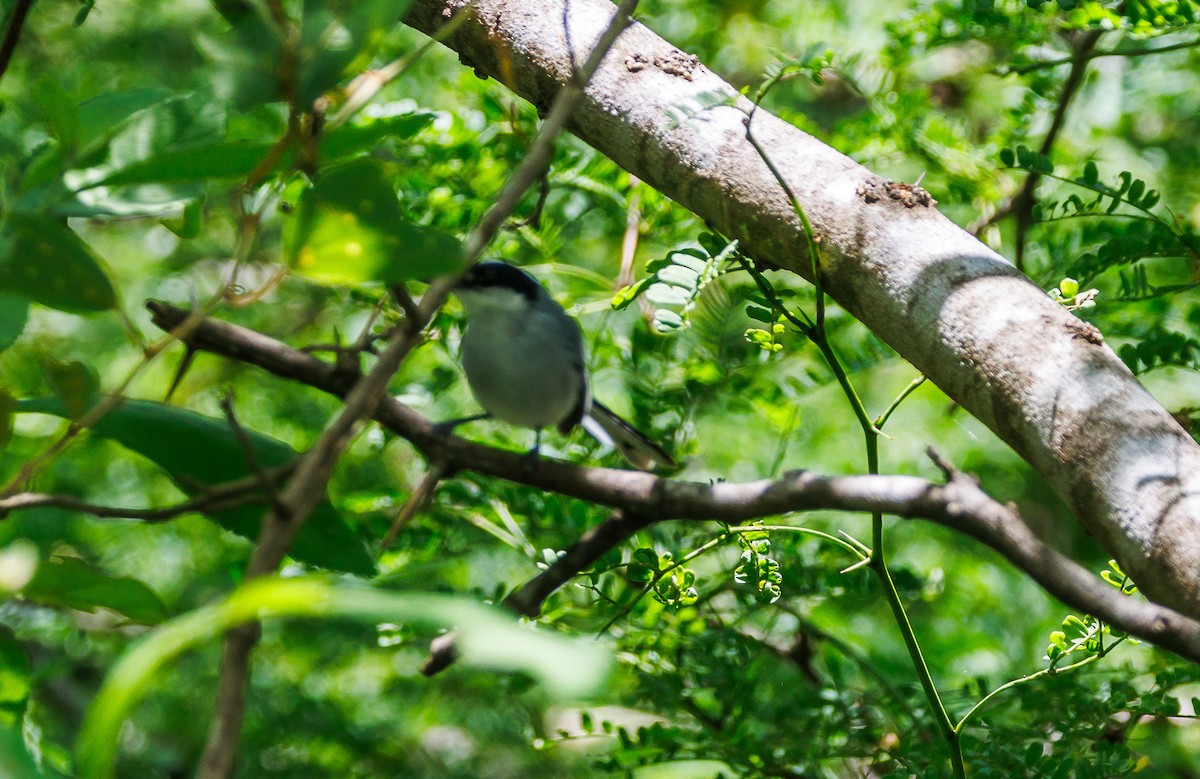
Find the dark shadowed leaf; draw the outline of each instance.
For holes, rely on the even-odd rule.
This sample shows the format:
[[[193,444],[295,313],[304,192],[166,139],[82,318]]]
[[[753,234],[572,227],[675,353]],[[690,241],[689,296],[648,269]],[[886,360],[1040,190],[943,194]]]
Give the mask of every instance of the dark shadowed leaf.
[[[92,312],[105,310],[114,306],[116,299],[114,289],[89,246],[62,222],[42,217],[11,215],[7,224],[0,254],[0,292],[21,295],[46,306],[72,312]]]
[[[0,454],[6,448],[12,437],[14,416],[16,411],[16,400],[6,388],[0,386]]]
[[[24,296],[8,293],[0,293],[0,350],[6,349],[14,343],[23,331],[28,318],[29,306],[29,300]]]
[[[62,361],[47,357],[42,364],[42,370],[48,385],[54,394],[63,404],[70,418],[77,419],[94,405],[100,386],[99,379],[95,371],[85,363],[78,361]]]
[[[198,486],[213,485],[242,478],[252,473],[241,445],[225,421],[148,401],[130,400],[111,411],[92,427],[94,433],[114,440],[157,463],[185,493],[194,494]],[[325,501],[318,505],[300,532],[291,551],[293,557],[302,562],[331,569],[366,575],[374,573],[374,565],[363,544],[329,502]],[[264,508],[260,503],[210,513],[209,516],[221,526],[248,539],[256,540]],[[265,468],[283,465],[298,454],[283,442],[247,430],[257,462]],[[66,410],[57,399],[37,398],[20,400],[17,410],[65,416]]]

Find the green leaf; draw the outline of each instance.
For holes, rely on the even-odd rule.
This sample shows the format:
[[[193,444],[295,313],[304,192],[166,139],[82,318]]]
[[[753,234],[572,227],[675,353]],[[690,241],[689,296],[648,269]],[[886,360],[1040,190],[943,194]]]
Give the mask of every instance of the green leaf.
[[[33,777],[42,777],[46,775],[40,770],[26,747],[21,728],[18,724],[11,727],[0,727],[0,776],[9,777],[13,779],[29,779]]]
[[[747,305],[745,312],[750,319],[769,324],[775,322],[775,314],[769,310],[753,305]]]
[[[30,676],[31,672],[29,656],[24,645],[13,634],[9,627],[0,625],[0,726],[10,728],[19,724],[31,689]]]
[[[167,610],[155,592],[142,582],[129,577],[114,577],[93,568],[79,558],[64,558],[43,562],[21,593],[30,600],[93,613],[98,608],[106,608],[121,614],[134,622],[142,624],[156,624],[170,617]]]
[[[1096,163],[1090,160],[1085,163],[1084,171],[1081,182],[1085,185],[1090,187],[1095,185],[1098,180],[1098,171]]]
[[[1019,166],[1025,169],[1036,172],[1048,174],[1053,172],[1053,165],[1048,157],[1023,145],[1019,145],[1016,149],[1016,161]]]
[[[48,385],[55,396],[63,405],[71,419],[77,419],[94,405],[100,388],[99,378],[91,367],[79,361],[59,361],[48,357],[43,360],[42,369]]]
[[[637,583],[644,583],[650,581],[654,578],[654,571],[645,565],[640,563],[631,563],[626,568],[626,576],[628,580]]]
[[[6,349],[14,343],[23,331],[28,319],[29,307],[29,301],[26,297],[10,293],[0,293],[0,351]]]
[[[64,162],[60,145],[49,139],[32,152],[27,158],[19,179],[18,192],[28,192],[43,188],[61,192],[61,179]]]
[[[325,282],[337,284],[371,281],[399,282],[411,279],[425,279],[456,272],[464,266],[461,245],[452,237],[430,228],[416,225],[406,220],[381,162],[371,159],[358,159],[325,172],[314,185],[302,194],[295,210],[285,225],[284,239],[287,256],[299,272]]]
[[[168,148],[212,144],[224,138],[226,125],[226,111],[223,105],[202,94],[191,94],[168,99],[136,113],[113,137],[109,145],[109,165],[114,168],[121,168],[150,158]]]
[[[16,400],[6,388],[0,386],[0,453],[2,453],[12,439],[14,417],[16,410]]]
[[[649,285],[653,283],[653,279],[648,277],[639,280],[633,284],[622,287],[614,296],[609,305],[615,310],[622,310],[630,305],[638,296],[642,294]]]
[[[650,286],[645,295],[646,299],[653,304],[667,306],[685,306],[693,299],[693,290],[660,282],[656,282]]]
[[[1016,158],[1013,150],[1009,148],[1005,148],[1000,151],[1000,159],[1003,164],[1008,167],[1014,167],[1016,162]]]
[[[101,311],[114,307],[116,302],[115,291],[89,246],[62,222],[42,217],[10,215],[4,237],[0,241],[0,292],[20,295],[49,307],[77,313]]]
[[[226,168],[246,164],[238,150],[222,144],[226,129],[226,108],[203,94],[187,94],[153,102],[158,92],[135,94],[127,99],[131,106],[150,103],[117,126],[107,146],[107,157],[101,165],[66,171],[58,187],[48,187],[46,192],[27,195],[19,205],[26,212],[45,210],[51,205],[43,201],[52,198],[53,213],[70,216],[112,215],[117,216],[160,215],[181,209],[205,194],[199,182],[207,178],[203,171],[212,171],[211,176],[218,179]],[[96,123],[112,122],[113,118],[105,114],[120,108],[122,101],[117,100],[115,106],[101,106]],[[98,152],[104,144],[93,144]]]
[[[672,250],[666,257],[652,260],[646,266],[648,276],[621,290],[612,301],[613,308],[625,308],[635,299],[644,294],[647,300],[655,305],[671,307],[656,309],[654,327],[659,333],[667,333],[685,327],[685,317],[695,305],[703,289],[722,272],[721,265],[736,252],[738,243],[734,241],[720,244],[722,248],[716,256],[710,256],[705,250],[690,248]],[[716,243],[716,237],[706,233],[706,240]]]
[[[252,473],[238,439],[225,421],[148,401],[130,400],[106,414],[92,428],[94,433],[114,440],[158,464],[186,494],[196,494],[199,487],[236,480]],[[363,543],[327,500],[316,507],[299,533],[290,551],[294,558],[307,564],[364,575],[374,574],[375,566]],[[225,529],[251,540],[257,540],[263,505],[252,504],[207,514]],[[269,468],[291,461],[298,454],[283,442],[248,430],[253,453],[262,467]],[[17,410],[66,416],[66,411],[61,402],[51,398],[20,399]]]
[[[83,25],[89,17],[91,12],[94,8],[95,0],[81,0],[82,6],[76,13],[73,19],[73,26],[78,27]]]
[[[654,549],[647,547],[641,547],[634,551],[632,558],[634,561],[643,565],[655,572],[659,570],[659,555]]]
[[[51,133],[58,141],[60,145],[69,154],[73,154],[80,139],[80,125],[76,97],[65,89],[61,80],[52,74],[46,74],[37,80],[35,87],[37,98],[36,104],[41,111]]]
[[[204,196],[204,186],[197,183],[180,183],[168,185],[159,184],[85,189],[72,195],[68,190],[47,209],[58,217],[161,217],[180,212],[193,202]],[[22,210],[30,212],[27,201],[22,203]]]
[[[228,34],[215,36],[200,33],[196,39],[197,48],[212,61],[206,69],[216,82],[226,85],[234,107],[243,110],[280,99],[279,82],[275,70],[282,56],[280,33],[247,3],[219,0],[215,4],[220,9],[237,5],[237,13],[222,11],[233,25]]]
[[[77,744],[78,775],[99,778],[112,776],[123,722],[146,689],[163,676],[166,664],[187,650],[213,640],[229,628],[249,621],[282,617],[345,618],[372,625],[380,623],[415,623],[456,629],[456,653],[463,662],[476,666],[525,672],[537,679],[553,695],[567,699],[595,693],[608,676],[613,662],[611,650],[590,639],[572,639],[543,630],[531,630],[518,624],[512,615],[445,595],[400,593],[336,584],[316,575],[289,578],[265,577],[248,582],[222,602],[190,612],[163,624],[126,652],[111,670],[86,712]]]
[[[179,237],[185,239],[195,238],[200,234],[204,220],[205,198],[198,198],[187,203],[179,217],[172,219],[163,219],[161,223],[164,227]]]
[[[685,306],[693,299],[693,291],[686,288],[658,282],[650,286],[645,295],[646,299],[653,304],[667,306]]]
[[[166,149],[119,166],[113,165],[77,172],[69,172],[65,180],[71,189],[80,190],[100,186],[112,187],[145,183],[163,183],[217,180],[243,177],[252,171],[271,149],[273,144],[253,141],[236,141],[177,148]]]
[[[329,3],[322,0],[305,0],[298,20],[300,32],[296,55],[297,101],[307,106],[348,75],[368,68],[374,50],[403,16],[408,3],[389,0],[360,0],[356,2]],[[281,100],[277,70],[282,51],[279,31],[257,13],[232,13],[233,28],[231,35],[199,38],[198,45],[213,61],[220,80],[231,85],[235,104],[240,108]]]
[[[106,93],[84,101],[78,105],[78,119],[80,134],[89,148],[101,148],[116,131],[138,112],[162,102],[172,95],[167,89],[152,87]]]
[[[342,125],[322,137],[318,145],[320,157],[323,162],[337,160],[370,149],[383,140],[406,140],[412,138],[432,124],[435,115],[428,112],[417,112],[377,118],[359,123]]]
[[[243,178],[256,169],[275,146],[274,142],[239,140],[167,148],[122,166],[107,165],[86,170],[67,172],[66,182],[75,191],[99,186],[114,187],[138,184],[195,182]],[[410,138],[428,126],[434,118],[430,113],[412,113],[377,119],[363,125],[345,125],[330,132],[318,145],[319,158],[326,163],[367,150],[385,138],[404,139]],[[294,161],[294,150],[288,149],[272,170],[286,169]]]
[[[657,309],[654,313],[654,323],[656,331],[662,333],[666,333],[681,329],[684,325],[684,321],[680,314],[668,309]]]
[[[343,77],[369,67],[372,52],[404,15],[408,2],[391,0],[357,0],[352,3],[332,4],[324,0],[304,0],[299,56],[301,61],[298,89],[300,103],[309,104],[339,82]]]
[[[1139,204],[1145,191],[1145,182],[1139,179],[1133,181],[1130,185],[1127,195],[1128,200],[1134,204]]]
[[[1122,171],[1119,175],[1120,185],[1117,191],[1118,195],[1122,195],[1129,191],[1134,181],[1132,173],[1128,171]]]

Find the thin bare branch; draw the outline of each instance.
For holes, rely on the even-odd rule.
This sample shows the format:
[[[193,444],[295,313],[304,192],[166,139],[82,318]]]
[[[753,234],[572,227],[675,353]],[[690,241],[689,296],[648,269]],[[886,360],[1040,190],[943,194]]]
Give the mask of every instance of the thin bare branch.
[[[1096,50],[1085,53],[1082,58],[1087,61],[1114,56],[1134,58],[1176,51],[1200,46],[1200,40],[1190,40],[1168,45],[1156,47],[1134,47],[1123,49],[1116,49]],[[1040,70],[1048,69],[1078,62],[1081,58],[1077,53],[1058,59],[1037,61],[1026,65],[1004,68],[999,75],[1023,75]]]
[[[1065,124],[1067,112],[1083,84],[1091,59],[1088,55],[1093,52],[1105,30],[1092,30],[1083,34],[1073,46],[1074,54],[1070,60],[1071,67],[1063,84],[1051,123],[1038,150],[1040,155],[1049,156]],[[1029,171],[1019,190],[1007,204],[978,225],[971,227],[970,232],[977,234],[987,227],[1010,215],[1015,218],[1014,263],[1018,269],[1025,270],[1025,255],[1027,234],[1033,223],[1033,208],[1036,203],[1035,192],[1041,177],[1037,171]]]
[[[198,496],[174,505],[156,508],[136,508],[101,505],[68,495],[26,492],[0,499],[0,519],[6,518],[11,512],[38,508],[60,508],[103,518],[120,518],[152,523],[164,522],[189,513],[210,513],[252,503],[267,503],[262,477],[280,478],[290,471],[293,463],[242,479],[214,486]]]
[[[237,419],[234,411],[232,394],[228,393],[222,397],[220,404],[227,421],[234,433],[242,450],[247,465],[259,479],[262,486],[269,494],[273,501],[276,497],[276,486],[275,481],[265,469],[254,451],[249,435]]]
[[[418,513],[423,510],[432,498],[437,486],[446,474],[446,470],[440,463],[435,463],[425,474],[397,513],[393,522],[380,544],[380,551],[388,550],[399,533],[411,520]]]

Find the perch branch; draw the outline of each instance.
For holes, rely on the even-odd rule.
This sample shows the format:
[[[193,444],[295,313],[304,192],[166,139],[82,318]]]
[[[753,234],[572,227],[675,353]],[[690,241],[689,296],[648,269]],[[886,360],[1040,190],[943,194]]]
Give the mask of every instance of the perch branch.
[[[966,534],[997,551],[1063,603],[1189,659],[1200,662],[1200,622],[1161,605],[1124,596],[1078,564],[1040,541],[1013,508],[990,497],[969,477],[938,462],[948,475],[942,484],[911,476],[869,475],[827,477],[807,471],[791,471],[774,480],[713,484],[671,480],[642,472],[580,466],[542,458],[531,467],[524,453],[508,452],[439,433],[432,422],[394,398],[383,398],[375,410],[375,421],[409,441],[431,461],[443,463],[448,472],[469,470],[616,509],[619,513],[583,537],[561,558],[582,562],[576,570],[560,560],[517,591],[509,602],[523,614],[536,614],[546,596],[639,527],[666,520],[744,521],[817,509],[887,514],[925,519]],[[349,390],[345,379],[328,363],[254,331],[208,318],[188,335],[188,346],[252,364],[283,378],[299,381],[341,398]],[[148,303],[154,322],[165,329],[188,315],[188,311],[157,301]]]

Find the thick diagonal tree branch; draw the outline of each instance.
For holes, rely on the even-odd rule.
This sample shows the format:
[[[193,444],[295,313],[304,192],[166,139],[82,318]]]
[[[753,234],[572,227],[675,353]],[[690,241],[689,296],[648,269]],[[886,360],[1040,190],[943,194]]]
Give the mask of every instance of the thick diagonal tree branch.
[[[446,477],[465,469],[614,508],[618,513],[579,539],[566,555],[510,596],[508,605],[523,614],[537,614],[546,597],[638,529],[658,521],[681,520],[743,521],[817,509],[886,513],[908,518],[923,518],[969,535],[996,550],[1065,604],[1200,663],[1200,622],[1165,607],[1123,596],[1073,561],[1042,543],[1014,510],[990,497],[969,477],[952,473],[945,485],[910,476],[859,476],[825,477],[806,471],[793,471],[779,479],[742,483],[700,483],[669,480],[644,472],[582,467],[543,458],[533,468],[525,455],[476,444],[455,436],[440,434],[429,420],[393,398],[383,397],[374,409],[374,420],[404,438],[442,468]],[[303,383],[341,398],[349,392],[353,383],[337,367],[262,334],[209,318],[187,335],[187,346],[254,365],[283,378]],[[190,312],[156,300],[147,304],[157,325],[167,330]]]
[[[1063,309],[1005,260],[927,205],[793,126],[760,110],[755,119],[755,135],[802,204],[822,245],[823,290],[1019,452],[1061,495],[1084,526],[1113,554],[1152,600],[1200,616],[1200,448],[1138,382],[1094,328]],[[750,105],[736,90],[694,59],[641,26],[633,26],[594,77],[568,129],[645,182],[673,198],[733,239],[755,260],[806,275],[811,273],[804,232],[784,192],[746,138],[742,122]],[[474,18],[446,40],[463,61],[541,107],[570,76],[571,62],[561,22],[565,9],[574,41],[612,12],[608,0],[547,0],[477,0]],[[405,22],[422,31],[431,31],[464,0],[413,0]]]

